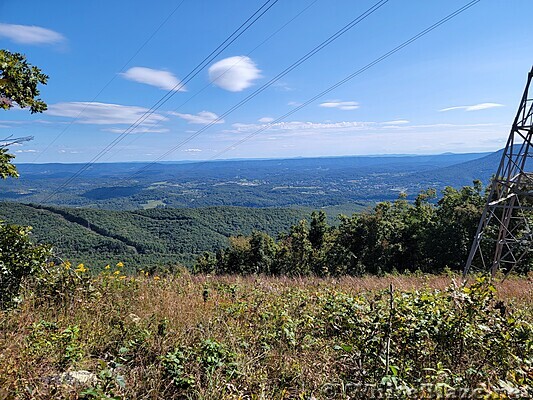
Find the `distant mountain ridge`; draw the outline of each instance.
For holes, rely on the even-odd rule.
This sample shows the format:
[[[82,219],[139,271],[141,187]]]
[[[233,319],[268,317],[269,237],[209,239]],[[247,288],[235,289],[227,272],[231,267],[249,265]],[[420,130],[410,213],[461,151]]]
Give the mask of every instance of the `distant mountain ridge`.
[[[486,184],[488,184],[492,175],[496,173],[503,153],[503,149],[479,158],[448,166],[428,171],[423,172],[417,175],[421,182],[425,182],[440,186],[443,185],[458,187],[472,184],[473,180],[479,180]]]
[[[231,160],[196,163],[154,163],[141,174],[134,174],[149,163],[116,163],[94,164],[65,188],[62,184],[79,170],[83,164],[18,164],[21,179],[3,182],[0,199],[29,203],[41,203],[46,197],[53,196],[47,204],[126,210],[159,207],[200,207],[225,205],[255,207],[277,207],[300,206],[316,208],[358,202],[368,203],[396,198],[400,192],[406,192],[412,199],[420,191],[432,187],[440,190],[447,186],[457,187],[470,184],[475,179],[481,179],[486,183],[497,167],[502,152],[457,154],[329,157],[258,160]]]

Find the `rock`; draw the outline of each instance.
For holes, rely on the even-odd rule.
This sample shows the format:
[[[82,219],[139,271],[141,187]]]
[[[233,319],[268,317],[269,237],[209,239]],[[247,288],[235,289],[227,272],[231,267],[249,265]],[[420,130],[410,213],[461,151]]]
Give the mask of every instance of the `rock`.
[[[71,386],[86,386],[93,385],[97,383],[97,376],[93,373],[83,370],[77,371],[71,371],[65,372],[53,377],[51,377],[50,382],[61,384],[65,384]]]

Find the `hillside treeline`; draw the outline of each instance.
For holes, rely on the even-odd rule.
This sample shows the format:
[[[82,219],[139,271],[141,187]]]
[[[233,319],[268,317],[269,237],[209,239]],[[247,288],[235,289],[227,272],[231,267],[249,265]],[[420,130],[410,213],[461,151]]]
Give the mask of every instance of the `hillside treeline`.
[[[415,271],[438,273],[447,267],[453,270],[462,270],[486,199],[481,183],[476,180],[473,186],[466,186],[459,190],[449,187],[444,190],[441,198],[437,202],[435,190],[428,190],[420,193],[414,202],[409,202],[403,194],[395,201],[378,203],[371,211],[347,216],[339,215],[340,223],[335,226],[329,226],[325,212],[313,212],[309,221],[303,220],[292,226],[287,233],[274,238],[263,232],[254,232],[248,236],[230,237],[230,245],[214,254],[206,252],[197,259],[195,270],[201,273],[229,274],[236,273],[242,274],[259,273],[277,275],[306,275],[327,276],[373,274]]]
[[[255,230],[263,230],[272,235],[285,231],[300,219],[309,215],[308,210],[282,209],[267,209],[228,207],[190,208],[183,209],[161,208],[148,210],[120,211],[43,206],[5,202],[0,202],[0,220],[5,220],[11,224],[33,227],[32,236],[35,241],[53,245],[55,254],[76,264],[81,262],[91,267],[91,270],[98,270],[108,264],[124,263],[128,272],[159,267],[170,267],[181,263],[191,268],[197,256],[206,251],[212,251],[228,245],[228,237],[240,234],[249,234]]]

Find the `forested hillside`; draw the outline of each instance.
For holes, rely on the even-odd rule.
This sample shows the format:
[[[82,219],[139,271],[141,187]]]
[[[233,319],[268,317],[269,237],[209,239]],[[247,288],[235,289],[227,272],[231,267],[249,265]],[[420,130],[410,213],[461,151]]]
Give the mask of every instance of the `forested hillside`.
[[[401,194],[397,200],[381,202],[372,208],[338,215],[320,210],[223,207],[192,208],[184,209],[161,208],[132,211],[121,211],[0,203],[0,218],[12,223],[32,226],[35,239],[40,242],[52,244],[61,258],[92,265],[98,270],[107,264],[123,261],[129,270],[174,267],[180,263],[203,273],[261,273],[279,275],[358,275],[421,270],[425,272],[437,273],[448,267],[459,271],[463,266],[485,201],[485,193],[481,184],[478,180],[473,186],[466,186],[459,190],[449,187],[440,196],[432,189],[421,192],[413,202]]]
[[[463,269],[485,202],[485,195],[479,180],[472,186],[466,186],[459,190],[447,188],[435,204],[436,191],[430,190],[420,193],[413,203],[401,195],[396,201],[379,203],[369,212],[355,213],[350,217],[340,215],[338,226],[329,226],[324,212],[313,212],[310,221],[302,220],[277,240],[266,233],[255,232],[251,235],[232,238],[228,247],[219,249],[215,255],[206,253],[199,257],[195,266],[196,271],[204,273],[238,274],[262,273],[276,275],[303,276],[307,275],[332,276],[414,272],[440,273],[448,268],[458,271]],[[531,268],[532,260],[529,254],[515,268],[515,272],[526,272]],[[490,238],[497,230],[490,226],[485,233]],[[493,248],[485,248],[485,254],[491,254]]]
[[[180,262],[190,265],[196,256],[205,251],[213,251],[228,244],[228,237],[241,234],[249,234],[254,230],[261,230],[275,236],[280,232],[285,231],[300,219],[307,215],[307,211],[290,209],[260,209],[229,207],[214,207],[194,209],[159,209],[132,211],[116,211],[37,206],[5,202],[0,204],[0,219],[25,226],[32,226],[34,238],[38,241],[52,244],[60,257],[74,261],[103,266],[109,263],[124,262],[128,268],[137,269],[153,266],[175,265]]]

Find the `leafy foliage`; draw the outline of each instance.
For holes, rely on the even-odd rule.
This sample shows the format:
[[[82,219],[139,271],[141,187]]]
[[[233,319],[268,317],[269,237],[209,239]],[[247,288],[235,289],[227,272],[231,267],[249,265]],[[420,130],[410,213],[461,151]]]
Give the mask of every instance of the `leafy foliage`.
[[[10,225],[0,222],[0,308],[8,307],[15,300],[19,293],[20,287],[23,279],[33,274],[43,266],[51,255],[51,250],[50,246],[37,244],[33,243],[30,234],[31,228],[14,225]]]
[[[7,110],[13,107],[13,102],[22,108],[29,107],[31,114],[45,111],[47,108],[47,104],[37,97],[40,93],[38,87],[39,84],[46,84],[49,77],[42,73],[39,68],[28,63],[25,56],[19,53],[13,53],[0,48],[0,108]]]
[[[296,276],[314,275],[319,276],[331,276],[373,274],[379,275],[395,272],[422,272],[439,273],[448,269],[459,270],[463,268],[485,201],[480,182],[476,181],[473,186],[458,190],[448,187],[437,202],[433,202],[435,190],[422,191],[413,202],[409,202],[403,194],[395,201],[378,203],[371,211],[354,214],[350,217],[340,215],[338,226],[328,226],[325,213],[312,213],[310,225],[305,219],[292,226],[287,234],[279,236],[277,240],[264,233],[255,232],[250,236],[241,236],[231,239],[229,247],[217,250],[216,257],[204,253],[197,261],[195,271],[206,273],[238,273],[242,274],[257,273]],[[531,269],[533,261],[530,256],[522,261],[517,270],[524,273]]]
[[[19,175],[15,166],[10,162],[16,157],[13,155],[8,153],[8,149],[0,147],[0,179],[6,179],[9,177],[17,178]]]

